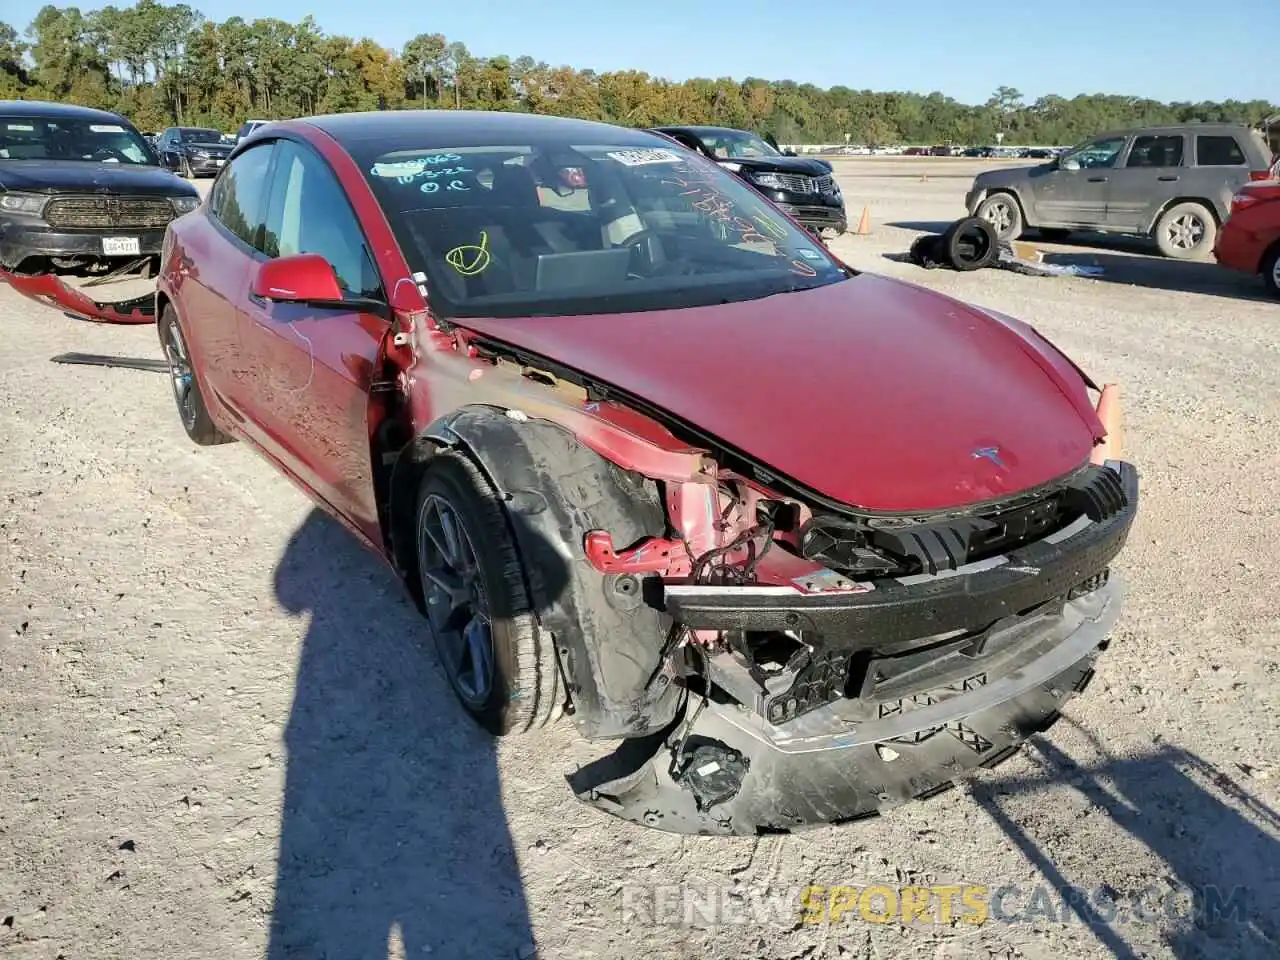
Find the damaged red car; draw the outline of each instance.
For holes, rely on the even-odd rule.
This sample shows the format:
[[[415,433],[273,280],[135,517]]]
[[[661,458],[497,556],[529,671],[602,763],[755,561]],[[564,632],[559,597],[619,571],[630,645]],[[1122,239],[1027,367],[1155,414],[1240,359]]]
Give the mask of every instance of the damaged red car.
[[[159,166],[159,159],[144,136],[119,114],[73,105],[35,101],[0,101],[0,278],[22,294],[82,319],[121,323],[153,323],[155,279],[165,229],[173,219],[195,209],[201,200],[195,187]]]
[[[1025,323],[898,281],[849,269],[761,195],[707,159],[645,131],[550,116],[433,111],[344,114],[274,124],[240,142],[203,207],[168,230],[157,296],[158,324],[184,429],[200,445],[245,439],[396,570],[420,606],[458,699],[494,735],[520,735],[566,715],[602,754],[568,778],[579,799],[622,818],[675,832],[754,835],[850,821],[944,790],[967,771],[999,762],[1085,688],[1120,610],[1121,583],[1111,570],[1137,511],[1137,471],[1120,459],[1114,398]]]

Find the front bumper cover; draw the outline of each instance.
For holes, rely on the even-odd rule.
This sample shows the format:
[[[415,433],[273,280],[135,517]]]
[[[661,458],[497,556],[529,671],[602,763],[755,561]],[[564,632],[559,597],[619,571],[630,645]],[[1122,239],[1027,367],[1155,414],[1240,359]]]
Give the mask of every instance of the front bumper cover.
[[[922,799],[950,788],[957,777],[1004,760],[1029,736],[1052,725],[1066,701],[1086,687],[1121,609],[1122,583],[1108,568],[1126,538],[1137,508],[1137,474],[1131,465],[1112,461],[1127,494],[1126,508],[1102,522],[1077,522],[1049,538],[994,559],[933,576],[909,578],[902,595],[886,602],[882,591],[850,596],[822,596],[784,604],[743,597],[730,604],[675,602],[676,618],[741,629],[798,629],[786,619],[794,613],[829,633],[837,626],[855,648],[887,645],[885,637],[923,640],[986,624],[978,643],[864,688],[860,697],[838,699],[779,724],[770,723],[768,710],[691,697],[680,717],[661,733],[623,743],[615,752],[576,771],[567,778],[578,799],[617,816],[670,832],[747,835],[790,831],[865,818],[912,799]]]
[[[149,293],[132,299],[113,302],[99,302],[93,300],[83,292],[69,285],[52,273],[28,274],[16,274],[0,269],[0,281],[7,282],[18,292],[35,301],[55,308],[77,319],[119,324],[149,324],[155,321],[155,293]]]
[[[0,267],[20,268],[23,261],[34,256],[67,257],[103,257],[103,238],[125,235],[139,239],[139,253],[121,258],[125,259],[161,254],[165,228],[153,229],[110,228],[94,229],[59,230],[44,224],[31,224],[10,221],[0,224]]]

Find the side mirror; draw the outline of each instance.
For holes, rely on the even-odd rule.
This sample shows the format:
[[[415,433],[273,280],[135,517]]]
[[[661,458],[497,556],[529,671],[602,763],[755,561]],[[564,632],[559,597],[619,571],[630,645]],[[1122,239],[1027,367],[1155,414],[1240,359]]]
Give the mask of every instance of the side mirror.
[[[1059,169],[1072,171],[1080,169],[1080,164],[1075,158],[1056,158],[1053,164]]]
[[[783,152],[784,156],[793,157],[797,156],[796,152],[792,149],[788,149]]]
[[[254,280],[252,291],[256,297],[275,302],[326,303],[342,302],[344,297],[333,268],[322,255],[311,253],[304,253],[275,259],[265,262],[258,271]]]

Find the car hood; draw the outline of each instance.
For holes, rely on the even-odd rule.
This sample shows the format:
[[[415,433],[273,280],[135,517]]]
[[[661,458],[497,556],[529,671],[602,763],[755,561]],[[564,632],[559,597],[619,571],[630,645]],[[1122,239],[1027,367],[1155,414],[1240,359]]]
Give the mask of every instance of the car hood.
[[[189,153],[197,151],[205,152],[214,157],[228,157],[234,146],[233,144],[215,143],[183,143],[182,146],[183,151]]]
[[[822,287],[740,303],[620,315],[457,320],[459,326],[556,361],[647,402],[795,482],[846,506],[872,512],[924,512],[968,506],[1030,489],[1061,477],[1086,462],[1102,430],[1079,375],[1045,343],[1019,334],[1017,324],[930,291],[884,277],[862,274]]]
[[[820,176],[831,173],[832,169],[828,163],[819,159],[795,157],[771,157],[769,158],[753,158],[749,159],[735,158],[716,161],[722,164],[735,164],[746,170],[753,170],[761,172],[775,172],[792,173],[813,176]]]
[[[199,196],[194,186],[161,167],[85,161],[0,160],[0,188],[17,191],[45,193],[72,192],[90,193],[179,196]]]
[[[974,186],[988,189],[999,186],[1008,186],[1024,183],[1031,179],[1043,176],[1051,172],[1055,169],[1052,163],[1005,168],[985,171],[977,175],[974,180]]]

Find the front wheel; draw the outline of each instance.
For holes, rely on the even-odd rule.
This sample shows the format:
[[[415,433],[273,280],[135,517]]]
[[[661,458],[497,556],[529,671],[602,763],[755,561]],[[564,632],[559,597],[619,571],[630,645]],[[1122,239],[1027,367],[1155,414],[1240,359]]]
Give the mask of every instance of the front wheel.
[[[999,242],[1008,242],[1018,239],[1023,231],[1023,217],[1018,201],[1012,194],[1000,192],[989,195],[975,210],[974,215],[990,223],[995,230]]]
[[[1217,233],[1217,223],[1212,213],[1202,204],[1191,201],[1176,204],[1168,209],[1159,219],[1155,233],[1158,247],[1164,256],[1176,259],[1205,259],[1213,249]]]
[[[526,592],[522,563],[500,498],[472,461],[454,452],[441,452],[428,461],[417,500],[415,539],[418,571],[428,620],[441,663],[458,700],[482,727],[496,736],[524,733],[554,719],[562,696],[558,665],[551,640],[541,633]]]

